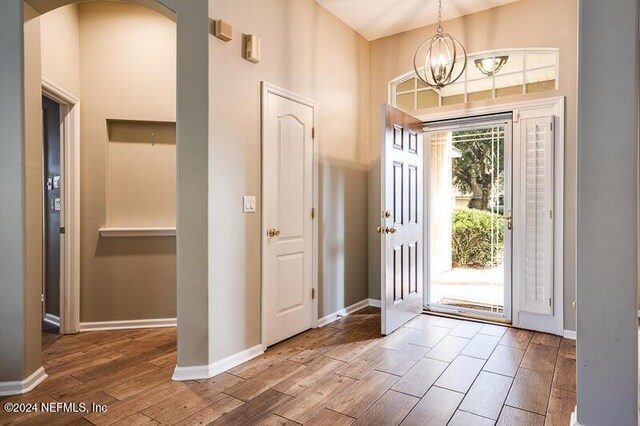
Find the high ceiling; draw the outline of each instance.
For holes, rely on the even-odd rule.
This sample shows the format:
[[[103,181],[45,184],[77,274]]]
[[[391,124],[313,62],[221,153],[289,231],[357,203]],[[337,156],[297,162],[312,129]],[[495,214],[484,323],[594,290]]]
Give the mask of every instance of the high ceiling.
[[[437,23],[437,0],[315,0],[368,40],[372,40],[432,24]],[[518,0],[443,0],[443,20],[455,18],[510,3]]]

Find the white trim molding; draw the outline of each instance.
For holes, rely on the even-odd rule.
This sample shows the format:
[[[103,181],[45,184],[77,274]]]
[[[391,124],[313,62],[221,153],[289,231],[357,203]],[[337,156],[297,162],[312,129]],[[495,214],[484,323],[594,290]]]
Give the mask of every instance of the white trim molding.
[[[564,330],[564,338],[570,339],[572,340],[576,340],[576,331],[572,330]]]
[[[44,78],[41,80],[42,93],[60,104],[61,108],[61,157],[62,197],[61,226],[65,227],[65,233],[61,235],[60,296],[60,316],[59,325],[61,334],[71,334],[79,332],[80,314],[80,167],[80,100],[74,95],[63,88]]]
[[[176,227],[105,227],[98,230],[101,237],[163,237],[176,236]]]
[[[570,422],[570,426],[582,426],[579,422],[578,424],[577,415],[577,405],[574,410],[571,414]]]
[[[347,316],[354,312],[369,306],[369,299],[365,299],[361,301],[339,310],[323,317],[318,320],[318,327],[322,327],[326,325],[335,321],[341,317]]]
[[[48,377],[43,367],[42,366],[28,377],[20,381],[14,381],[0,382],[0,396],[16,395],[28,393]]]
[[[335,321],[342,317],[344,317],[364,308],[370,306],[379,308],[381,304],[380,300],[376,299],[365,299],[361,301],[339,310],[323,317],[318,320],[318,327],[322,327]]]
[[[177,326],[177,318],[162,318],[158,319],[125,320],[117,321],[81,322],[80,324],[80,332],[93,331],[116,330],[131,329],[152,328],[175,327]]]
[[[175,381],[182,381],[203,379],[207,379],[226,371],[263,354],[264,352],[261,344],[253,347],[220,360],[207,365],[199,366],[192,366],[184,367],[176,366],[172,379]]]
[[[43,319],[43,321],[58,327],[60,326],[60,319],[59,317],[52,314],[46,313]]]

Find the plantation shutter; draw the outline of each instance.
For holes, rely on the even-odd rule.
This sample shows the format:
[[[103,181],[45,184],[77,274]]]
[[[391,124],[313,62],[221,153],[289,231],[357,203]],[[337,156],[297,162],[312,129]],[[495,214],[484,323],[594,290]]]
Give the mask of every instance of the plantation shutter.
[[[523,311],[540,314],[553,314],[553,237],[554,161],[553,155],[554,149],[553,116],[540,118],[521,119],[521,126],[523,149],[523,186],[524,204],[522,208],[525,216],[524,223],[524,296],[521,300]]]

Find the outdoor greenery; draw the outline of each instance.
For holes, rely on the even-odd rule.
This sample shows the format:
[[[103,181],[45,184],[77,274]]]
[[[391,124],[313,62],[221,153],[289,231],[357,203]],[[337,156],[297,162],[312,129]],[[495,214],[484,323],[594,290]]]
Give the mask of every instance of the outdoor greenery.
[[[492,138],[491,133],[499,128],[485,127],[477,129],[453,131],[454,147],[460,151],[460,157],[453,160],[453,184],[461,193],[473,195],[468,207],[474,209],[487,210],[498,207],[489,205],[493,189],[496,194],[503,194],[504,178],[503,170],[496,170],[496,167],[501,168],[504,163],[504,136],[497,137],[497,143],[493,147],[491,142]],[[498,206],[501,200],[493,200]],[[494,184],[498,187],[493,188]]]
[[[454,267],[466,267],[487,268],[499,265],[504,257],[504,237],[503,216],[487,211],[472,209],[455,209],[453,213],[452,232],[452,261]],[[492,245],[492,234],[494,240]]]

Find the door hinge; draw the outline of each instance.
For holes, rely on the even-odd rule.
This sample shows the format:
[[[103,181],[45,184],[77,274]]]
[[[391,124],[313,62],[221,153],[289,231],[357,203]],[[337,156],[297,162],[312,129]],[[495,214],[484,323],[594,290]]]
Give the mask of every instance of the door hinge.
[[[550,297],[548,301],[550,308],[552,305],[552,300]]]
[[[315,299],[315,288],[312,288],[312,299]]]
[[[312,127],[312,139],[315,139],[316,130],[315,127]]]
[[[553,121],[551,121],[550,124],[550,130],[553,131]]]
[[[66,232],[66,228],[64,227],[60,227],[60,234],[65,234]]]
[[[550,210],[550,219],[553,219],[553,210]]]
[[[315,208],[312,208],[311,211],[311,218],[314,219],[315,217]]]

